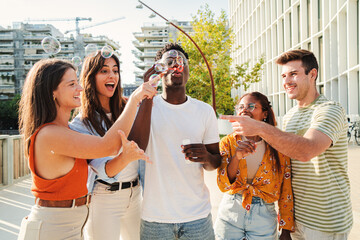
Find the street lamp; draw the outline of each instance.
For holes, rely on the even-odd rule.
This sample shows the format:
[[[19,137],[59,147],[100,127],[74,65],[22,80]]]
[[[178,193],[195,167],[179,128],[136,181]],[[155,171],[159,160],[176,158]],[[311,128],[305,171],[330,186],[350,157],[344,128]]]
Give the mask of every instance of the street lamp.
[[[191,40],[191,41],[196,47],[200,53],[206,64],[209,74],[211,82],[212,90],[212,105],[215,112],[216,114],[216,106],[215,93],[215,89],[213,77],[211,69],[209,64],[204,54],[200,48],[197,44],[186,32],[176,25],[167,19],[151,8],[140,0],[138,0],[141,4],[163,19],[168,23],[173,26],[180,31]],[[136,7],[140,9],[139,5]],[[153,14],[149,16],[152,17]]]

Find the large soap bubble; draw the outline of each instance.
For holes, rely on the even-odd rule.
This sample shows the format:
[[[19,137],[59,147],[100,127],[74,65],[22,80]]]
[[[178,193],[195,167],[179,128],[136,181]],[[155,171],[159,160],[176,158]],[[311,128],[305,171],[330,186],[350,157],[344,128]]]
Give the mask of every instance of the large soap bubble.
[[[76,57],[73,57],[71,61],[73,65],[77,67],[81,65],[82,63],[82,59],[78,56],[74,56]]]
[[[112,47],[108,45],[106,45],[101,49],[101,53],[102,57],[106,58],[110,58],[113,55],[114,51]]]
[[[85,48],[85,56],[95,56],[97,54],[98,48],[96,44],[88,44]]]
[[[61,45],[59,41],[55,38],[51,36],[47,36],[49,37],[45,37],[41,42],[42,47],[45,52],[51,54],[56,54],[60,52],[61,50]]]

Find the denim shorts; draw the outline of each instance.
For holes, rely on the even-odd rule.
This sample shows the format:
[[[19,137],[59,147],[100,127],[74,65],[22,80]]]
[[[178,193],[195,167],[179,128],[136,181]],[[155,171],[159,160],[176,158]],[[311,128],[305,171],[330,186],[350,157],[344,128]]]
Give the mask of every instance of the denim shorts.
[[[251,207],[249,212],[244,209],[242,205],[242,195],[238,194],[231,195],[229,194],[224,194],[223,198],[220,204],[214,228],[216,239],[221,240],[233,240],[237,239],[241,240],[245,239],[250,240],[274,240],[278,238],[277,225],[277,214],[274,203],[265,203],[260,197],[253,197]]]
[[[209,213],[208,217],[200,219],[193,221],[182,223],[166,223],[152,222],[141,220],[140,237],[141,240],[171,240],[175,239],[188,240],[215,240],[214,233],[212,222],[212,217]]]

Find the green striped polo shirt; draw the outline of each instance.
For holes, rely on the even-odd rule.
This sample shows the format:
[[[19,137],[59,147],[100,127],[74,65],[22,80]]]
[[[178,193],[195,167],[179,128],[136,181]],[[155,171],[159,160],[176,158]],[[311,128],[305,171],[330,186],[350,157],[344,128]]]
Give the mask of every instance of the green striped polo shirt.
[[[332,144],[326,151],[307,162],[302,162],[296,159],[291,159],[292,169],[292,184],[295,201],[295,220],[311,229],[327,232],[345,233],[350,231],[353,222],[352,217],[352,210],[350,196],[350,184],[347,172],[348,164],[347,147],[347,130],[348,126],[345,111],[338,103],[328,100],[325,96],[321,95],[308,106],[300,108],[297,106],[293,107],[284,117],[283,124],[283,130],[303,136],[308,129],[315,129],[325,134],[332,140]]]

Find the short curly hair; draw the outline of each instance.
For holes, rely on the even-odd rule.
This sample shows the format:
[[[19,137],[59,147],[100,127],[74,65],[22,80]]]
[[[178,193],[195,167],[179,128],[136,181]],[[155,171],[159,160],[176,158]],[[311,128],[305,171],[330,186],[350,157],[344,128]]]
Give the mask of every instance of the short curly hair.
[[[174,43],[170,42],[172,43],[167,43],[163,48],[158,51],[156,55],[155,60],[156,61],[160,60],[165,52],[172,50],[176,50],[181,52],[185,55],[186,59],[189,59],[188,55],[185,51],[181,46],[181,45],[177,43]]]

